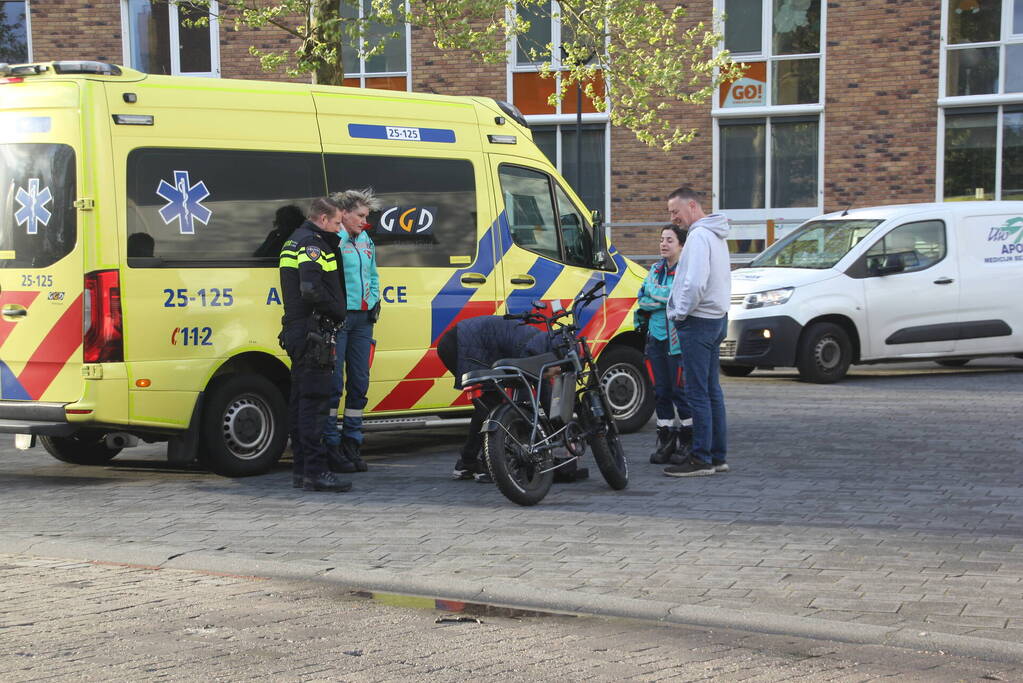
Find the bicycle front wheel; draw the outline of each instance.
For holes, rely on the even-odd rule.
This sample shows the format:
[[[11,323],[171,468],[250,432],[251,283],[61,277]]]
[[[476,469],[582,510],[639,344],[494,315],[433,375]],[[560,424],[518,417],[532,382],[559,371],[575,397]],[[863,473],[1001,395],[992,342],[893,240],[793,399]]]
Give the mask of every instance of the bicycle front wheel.
[[[500,491],[510,500],[522,506],[531,506],[540,502],[547,494],[555,477],[552,471],[542,471],[549,468],[549,456],[540,457],[529,455],[528,448],[532,425],[510,405],[504,404],[490,414],[490,424],[484,440],[484,452],[488,468]]]
[[[587,395],[578,407],[581,419],[589,435],[587,440],[599,469],[605,480],[612,489],[619,490],[626,488],[628,481],[628,465],[626,456],[620,442],[617,430],[604,410],[605,417],[598,417],[594,412],[590,401],[599,401],[600,397],[596,395]]]

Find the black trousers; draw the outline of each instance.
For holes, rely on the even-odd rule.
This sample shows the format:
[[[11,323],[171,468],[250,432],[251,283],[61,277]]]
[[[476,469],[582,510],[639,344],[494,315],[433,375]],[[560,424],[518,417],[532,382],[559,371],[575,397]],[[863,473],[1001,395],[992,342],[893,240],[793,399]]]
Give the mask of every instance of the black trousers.
[[[291,375],[291,389],[289,405],[290,433],[293,456],[293,473],[311,479],[327,473],[327,450],[323,440],[324,429],[328,418],[334,368],[332,363],[324,366],[315,361],[316,353],[310,353],[306,341],[306,330],[305,325],[284,330],[283,336],[284,346],[292,362]]]

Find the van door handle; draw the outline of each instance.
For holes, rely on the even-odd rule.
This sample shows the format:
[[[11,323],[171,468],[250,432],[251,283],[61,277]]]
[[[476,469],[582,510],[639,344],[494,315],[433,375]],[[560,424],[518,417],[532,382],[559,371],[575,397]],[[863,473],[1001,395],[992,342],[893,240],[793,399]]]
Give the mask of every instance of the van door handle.
[[[463,284],[476,284],[481,285],[486,283],[486,277],[478,274],[470,274],[461,275],[460,282]]]
[[[510,279],[510,283],[514,285],[527,285],[531,286],[536,284],[535,278],[527,275],[523,276],[514,277]]]
[[[942,277],[934,281],[934,284],[944,285],[953,283],[954,279],[946,277]]]
[[[0,312],[3,317],[18,317],[18,318],[27,316],[28,311],[26,308],[19,306],[4,306]]]

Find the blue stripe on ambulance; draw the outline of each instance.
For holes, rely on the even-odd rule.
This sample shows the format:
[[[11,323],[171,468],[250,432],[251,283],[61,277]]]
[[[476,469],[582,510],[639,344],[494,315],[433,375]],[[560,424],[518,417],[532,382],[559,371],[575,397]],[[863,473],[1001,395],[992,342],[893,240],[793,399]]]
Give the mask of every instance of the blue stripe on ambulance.
[[[0,396],[5,399],[18,400],[31,400],[32,398],[18,380],[14,373],[5,362],[0,361]]]
[[[527,274],[535,279],[535,284],[529,288],[513,290],[507,297],[506,308],[509,313],[520,313],[532,308],[532,302],[543,297],[564,269],[565,265],[538,257]]]

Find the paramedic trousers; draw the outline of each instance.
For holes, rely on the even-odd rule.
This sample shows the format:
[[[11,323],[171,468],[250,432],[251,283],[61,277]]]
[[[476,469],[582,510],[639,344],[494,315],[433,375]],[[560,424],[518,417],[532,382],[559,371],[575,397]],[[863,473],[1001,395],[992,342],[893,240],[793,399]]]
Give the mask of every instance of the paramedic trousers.
[[[306,338],[306,325],[300,325],[285,329],[283,336],[285,348],[292,362],[291,375],[291,389],[289,406],[290,433],[293,456],[293,474],[307,478],[315,478],[327,473],[327,452],[322,437],[327,416],[333,369],[315,362],[315,353],[308,352]]]
[[[673,426],[676,413],[680,420],[689,419],[692,415],[687,401],[683,379],[681,355],[670,355],[669,340],[660,340],[648,335],[645,352],[645,356],[651,368],[656,404],[657,426]]]
[[[370,358],[373,340],[373,323],[369,321],[369,311],[349,310],[342,330],[338,331],[336,338],[336,365],[332,378],[332,392],[329,398],[329,415],[324,432],[324,442],[329,446],[339,446],[342,437],[351,438],[361,444],[363,440],[362,424],[370,378]],[[337,415],[343,392],[344,402],[342,426],[339,433]]]

